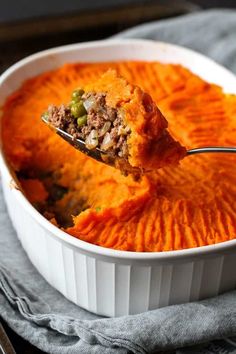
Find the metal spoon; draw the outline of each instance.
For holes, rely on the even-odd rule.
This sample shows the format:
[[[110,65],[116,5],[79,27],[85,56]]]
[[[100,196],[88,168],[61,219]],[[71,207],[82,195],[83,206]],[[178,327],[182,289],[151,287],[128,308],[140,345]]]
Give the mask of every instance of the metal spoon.
[[[59,128],[52,126],[44,116],[42,116],[42,120],[55,131],[59,135],[74,147],[89,156],[100,162],[102,162],[108,164],[112,166],[114,165],[114,159],[110,155],[98,148],[94,149],[91,150],[86,147],[85,142],[84,140],[80,139],[76,139],[70,134]],[[215,146],[213,147],[204,147],[187,150],[187,155],[190,155],[204,153],[236,153],[236,147],[225,147]]]
[[[213,147],[206,147],[196,148],[188,150],[187,151],[187,155],[190,155],[202,153],[236,153],[236,147],[227,147],[215,146]]]
[[[85,142],[84,140],[80,139],[75,139],[72,135],[61,129],[53,126],[50,123],[43,115],[41,118],[44,123],[45,123],[60,136],[71,145],[78,150],[79,150],[87,155],[100,162],[101,162],[114,166],[114,158],[113,158],[108,154],[104,151],[100,150],[99,148],[93,149],[91,150],[86,147]]]

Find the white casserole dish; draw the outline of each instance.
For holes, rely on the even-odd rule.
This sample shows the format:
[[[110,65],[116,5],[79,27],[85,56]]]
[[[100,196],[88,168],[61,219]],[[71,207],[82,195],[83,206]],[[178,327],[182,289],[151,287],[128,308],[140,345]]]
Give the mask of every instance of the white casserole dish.
[[[32,263],[49,283],[63,294],[70,300],[82,307],[97,314],[112,316],[118,316],[138,313],[164,306],[206,298],[234,288],[236,284],[236,239],[219,244],[184,250],[158,253],[140,253],[120,251],[105,248],[84,242],[67,234],[50,223],[29,203],[20,190],[16,188],[16,183],[2,152],[0,158],[0,166],[4,194],[10,216],[19,238]],[[176,46],[164,43],[140,40],[111,40],[70,45],[49,50],[31,56],[15,64],[0,77],[0,107],[8,95],[17,89],[26,79],[48,70],[58,67],[67,62],[86,61],[144,60],[149,61],[157,60],[161,62],[178,63],[190,69],[204,79],[222,86],[226,92],[236,93],[236,79],[234,75],[219,65],[201,55],[189,50]]]

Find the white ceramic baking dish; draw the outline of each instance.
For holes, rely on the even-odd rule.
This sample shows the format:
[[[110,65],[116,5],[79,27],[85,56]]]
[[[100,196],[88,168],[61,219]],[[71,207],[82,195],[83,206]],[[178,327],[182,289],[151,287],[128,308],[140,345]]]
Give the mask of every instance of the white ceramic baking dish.
[[[18,236],[31,261],[48,282],[73,302],[88,310],[102,315],[115,316],[134,314],[168,305],[191,301],[209,297],[234,288],[236,284],[236,240],[229,241],[219,244],[184,250],[158,253],[143,253],[127,252],[104,248],[90,244],[70,236],[50,223],[29,203],[20,190],[16,188],[16,183],[2,152],[0,159],[0,165],[3,189],[9,213]],[[129,59],[150,61],[154,60],[171,63],[179,63],[189,68],[207,81],[221,85],[226,92],[236,93],[236,77],[227,70],[201,55],[189,50],[176,46],[164,43],[140,40],[111,40],[70,45],[45,51],[29,57],[15,64],[0,77],[0,106],[5,101],[6,97],[19,87],[23,81],[42,72],[53,69],[67,62],[115,61]]]

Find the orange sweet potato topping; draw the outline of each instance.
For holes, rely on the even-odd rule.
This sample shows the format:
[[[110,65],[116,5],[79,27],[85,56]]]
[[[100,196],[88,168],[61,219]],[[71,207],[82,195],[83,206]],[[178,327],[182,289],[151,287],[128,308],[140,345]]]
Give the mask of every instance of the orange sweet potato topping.
[[[236,157],[232,154],[209,154],[187,157],[176,167],[166,167],[143,177],[140,182],[136,182],[129,176],[123,177],[118,170],[92,160],[70,146],[41,122],[40,115],[52,103],[59,105],[63,102],[68,102],[74,88],[84,86],[98,78],[109,68],[114,69],[129,82],[138,86],[152,97],[169,123],[169,131],[174,138],[187,148],[211,145],[234,146],[236,138],[236,97],[232,95],[224,95],[221,88],[205,82],[183,67],[176,65],[165,65],[155,62],[117,62],[119,63],[70,64],[53,71],[45,73],[25,82],[22,87],[7,100],[3,110],[2,133],[3,145],[6,156],[22,182],[22,187],[26,195],[41,212],[45,211],[54,213],[58,225],[65,228],[68,233],[83,240],[99,245],[116,249],[134,251],[161,251],[182,249],[222,242],[236,237]],[[55,189],[64,193],[51,196],[51,191]]]
[[[106,93],[106,104],[110,107],[122,110],[124,123],[132,130],[128,142],[129,156],[128,160],[131,166],[147,170],[151,170],[159,168],[169,164],[177,164],[186,154],[186,149],[171,137],[167,130],[168,123],[149,94],[145,92],[139,87],[129,83],[123,77],[119,76],[115,70],[108,70],[97,80],[85,86],[85,92]]]
[[[47,199],[48,195],[48,194],[43,184],[40,180],[36,179],[32,179],[28,178],[29,179],[20,179],[20,182],[21,186],[26,193],[27,198],[33,203],[38,203],[42,202]]]

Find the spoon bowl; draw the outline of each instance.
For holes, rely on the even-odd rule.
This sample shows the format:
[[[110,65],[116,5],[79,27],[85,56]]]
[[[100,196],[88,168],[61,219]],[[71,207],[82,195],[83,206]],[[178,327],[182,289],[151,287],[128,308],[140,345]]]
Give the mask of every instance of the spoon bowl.
[[[78,150],[90,157],[98,161],[114,167],[115,165],[115,158],[106,152],[98,148],[92,149],[88,149],[86,146],[85,141],[81,139],[75,138],[67,132],[57,127],[52,126],[45,116],[41,116],[41,120],[53,129],[60,136],[71,145]],[[189,149],[186,154],[187,156],[192,155],[206,153],[236,153],[236,147],[211,146],[212,147],[204,147]],[[122,158],[117,157],[120,159]]]

